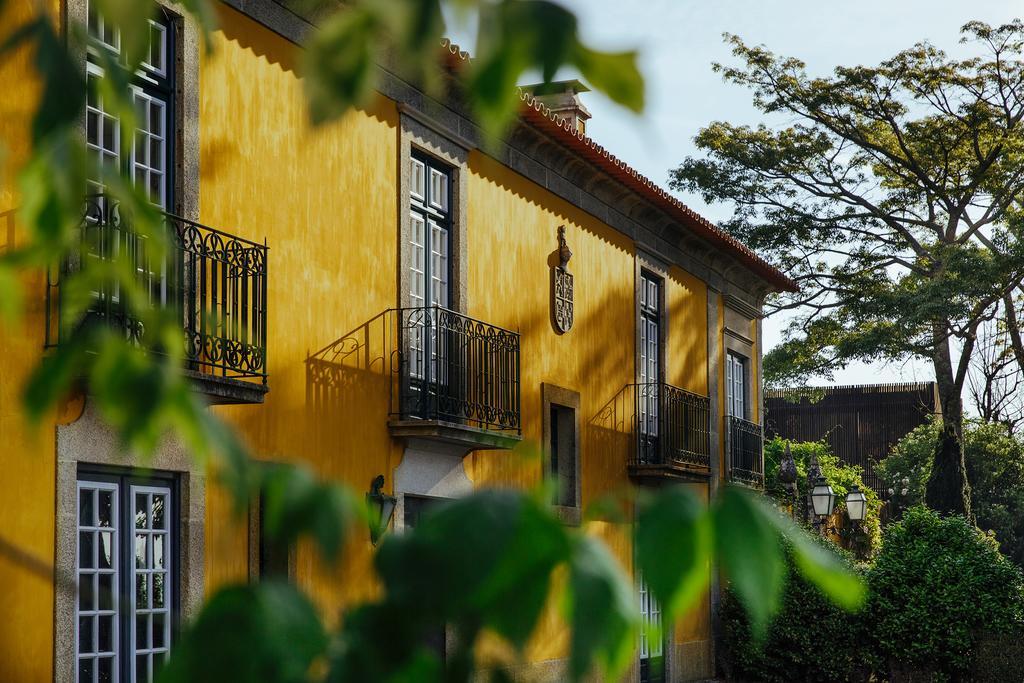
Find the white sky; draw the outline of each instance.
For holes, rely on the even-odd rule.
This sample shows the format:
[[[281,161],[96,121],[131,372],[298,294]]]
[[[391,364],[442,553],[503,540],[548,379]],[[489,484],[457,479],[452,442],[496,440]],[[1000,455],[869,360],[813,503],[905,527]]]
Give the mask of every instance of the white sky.
[[[641,69],[647,81],[647,108],[637,117],[593,92],[583,97],[594,118],[588,124],[588,135],[656,182],[667,185],[668,172],[687,156],[697,153],[691,140],[701,127],[714,120],[754,124],[760,120],[747,91],[724,83],[711,69],[712,62],[733,62],[729,49],[722,41],[724,31],[738,35],[748,43],[764,44],[774,52],[803,59],[812,74],[826,74],[837,65],[874,64],[923,39],[955,55],[966,50],[958,44],[960,26],[975,18],[997,25],[1024,14],[1024,3],[1019,0],[861,0],[850,2],[818,0],[558,0],[577,14],[585,40],[603,49],[638,49],[641,53]],[[927,363],[915,362],[903,364],[857,364],[835,374],[836,384],[931,380],[933,376]],[[727,205],[708,206],[697,196],[679,194],[682,200],[713,221],[731,215]],[[768,319],[764,326],[768,348],[780,339],[784,321]],[[472,39],[455,31],[453,37],[472,51]]]

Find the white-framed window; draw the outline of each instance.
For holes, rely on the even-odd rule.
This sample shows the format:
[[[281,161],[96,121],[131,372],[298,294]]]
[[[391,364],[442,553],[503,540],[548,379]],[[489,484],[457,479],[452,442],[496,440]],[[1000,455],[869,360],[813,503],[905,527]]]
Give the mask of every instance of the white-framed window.
[[[162,9],[157,19],[149,20],[150,34],[147,52],[134,76],[131,88],[135,111],[135,129],[130,137],[128,149],[121,149],[121,121],[111,107],[104,103],[100,85],[105,73],[97,56],[107,53],[117,59],[121,59],[119,30],[96,12],[93,3],[88,3],[88,23],[90,42],[87,52],[86,72],[89,85],[87,112],[86,141],[96,169],[97,177],[90,178],[89,193],[99,193],[105,190],[104,175],[111,172],[124,172],[141,189],[145,190],[154,204],[165,210],[173,209],[169,189],[172,146],[169,142],[174,129],[173,104],[172,19]]]
[[[451,169],[430,157],[414,152],[410,157],[409,306],[413,309],[431,307],[448,308],[451,302],[450,285],[452,215],[449,209],[451,202]],[[412,378],[419,380],[446,380],[446,368],[439,366],[439,358],[445,358],[446,341],[436,334],[437,317],[433,311],[424,310],[420,313],[413,312],[408,319],[416,324],[410,329],[409,354],[409,371]]]
[[[121,143],[120,120],[110,109],[104,99],[99,83],[103,76],[103,70],[97,65],[89,61],[86,66],[87,80],[89,84],[86,111],[86,137],[87,147],[97,174],[89,179],[89,194],[102,193],[105,189],[104,174],[111,172],[118,172],[121,166]]]
[[[95,40],[104,47],[116,53],[120,53],[120,32],[118,28],[111,23],[106,21],[104,18],[96,9],[93,2],[87,2],[87,15],[88,33],[90,37]]]
[[[749,408],[747,385],[748,371],[748,359],[736,353],[729,351],[726,358],[726,415],[747,419],[750,413]]]
[[[80,472],[77,486],[77,526],[76,563],[78,598],[75,604],[75,679],[77,683],[127,682],[146,683],[155,679],[155,674],[170,652],[176,601],[174,558],[177,528],[174,480],[137,478],[103,472]]]
[[[147,51],[132,78],[129,91],[134,115],[125,121],[113,103],[105,101],[103,86],[105,57],[123,62],[119,30],[96,12],[92,2],[88,5],[89,42],[85,66],[88,89],[86,112],[86,142],[91,164],[87,187],[88,195],[103,195],[112,176],[123,175],[144,192],[155,206],[165,211],[173,211],[172,173],[175,132],[174,101],[173,18],[163,8],[149,23],[150,30]],[[128,260],[134,268],[137,283],[147,291],[152,305],[164,306],[168,304],[171,288],[168,282],[168,254],[162,260],[154,258],[149,236],[113,215],[118,210],[102,196],[91,200],[101,212],[84,225],[84,241],[89,247],[86,258],[106,260],[118,258]],[[109,291],[92,292],[97,299],[105,299],[114,306],[109,315],[121,315],[120,283],[108,284]],[[133,340],[143,333],[141,326],[131,320],[118,320]]]

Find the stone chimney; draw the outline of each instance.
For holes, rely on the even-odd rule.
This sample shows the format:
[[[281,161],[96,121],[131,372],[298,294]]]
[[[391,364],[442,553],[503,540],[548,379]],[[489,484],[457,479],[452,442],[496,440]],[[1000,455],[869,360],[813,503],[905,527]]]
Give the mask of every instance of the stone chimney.
[[[586,121],[592,117],[582,102],[579,94],[591,91],[588,87],[578,80],[573,79],[540,84],[521,86],[522,90],[533,95],[535,99],[543,104],[559,119],[569,123],[571,127],[579,133],[586,134]]]

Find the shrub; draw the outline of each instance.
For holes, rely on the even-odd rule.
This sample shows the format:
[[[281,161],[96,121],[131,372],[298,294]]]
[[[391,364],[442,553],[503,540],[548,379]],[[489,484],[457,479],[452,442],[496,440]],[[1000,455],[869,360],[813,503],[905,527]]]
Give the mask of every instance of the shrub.
[[[943,517],[923,507],[914,507],[905,512],[902,520],[887,526],[882,549],[868,575],[869,595],[866,610],[871,622],[864,632],[870,640],[877,663],[890,672],[912,670],[932,673],[934,680],[955,679],[974,670],[978,646],[982,639],[1015,632],[1024,616],[1024,584],[1020,570],[999,552],[995,540],[960,517]]]
[[[888,491],[889,499],[894,507],[900,510],[923,504],[926,486],[930,475],[939,433],[938,421],[932,420],[913,429],[894,446],[888,456],[875,464],[874,471]]]
[[[841,530],[841,539],[845,548],[855,552],[860,558],[869,558],[878,550],[881,538],[881,527],[880,520],[881,502],[877,493],[865,485],[862,478],[863,469],[859,466],[842,464],[838,457],[832,454],[826,441],[800,442],[786,440],[777,436],[765,443],[765,485],[767,494],[779,501],[787,501],[787,496],[778,481],[780,463],[788,444],[796,464],[798,490],[797,505],[805,505],[810,488],[807,479],[807,470],[812,457],[816,457],[823,476],[836,492],[838,504],[837,511],[842,514],[845,510],[845,496],[854,483],[865,493],[867,500],[866,516],[855,531],[848,525]]]
[[[720,612],[722,635],[721,665],[730,681],[762,681],[770,683],[790,683],[796,681],[813,681],[823,683],[848,681],[863,660],[859,652],[863,637],[860,632],[860,615],[847,613],[830,602],[816,589],[794,571],[791,557],[787,549],[789,570],[779,611],[761,643],[753,641],[745,613],[728,588],[723,590]],[[832,544],[822,541],[833,552],[840,553]]]

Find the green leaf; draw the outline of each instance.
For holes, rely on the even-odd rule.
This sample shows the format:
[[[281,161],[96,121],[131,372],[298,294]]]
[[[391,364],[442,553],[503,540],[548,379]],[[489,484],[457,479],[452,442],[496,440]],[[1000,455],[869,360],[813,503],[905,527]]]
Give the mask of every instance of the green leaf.
[[[218,24],[216,13],[214,9],[213,4],[210,0],[179,0],[180,3],[197,22],[199,26],[204,45],[204,49],[208,52],[212,52],[213,46],[211,35],[216,29]]]
[[[47,139],[37,144],[32,157],[20,171],[18,180],[21,197],[19,218],[29,233],[33,244],[58,256],[69,245],[81,218],[83,189],[86,185],[85,163],[85,146],[81,136],[69,127],[56,132]]]
[[[569,615],[572,632],[569,668],[572,680],[581,680],[593,670],[596,662],[604,671],[604,680],[617,680],[630,665],[639,626],[639,611],[631,585],[618,564],[601,541],[589,536],[580,536],[576,540],[570,565],[569,586]]]
[[[331,562],[336,560],[344,542],[347,528],[354,516],[351,501],[336,484],[329,482],[318,482],[308,469],[296,465],[275,463],[264,468],[262,486],[265,530],[273,541],[288,545],[292,544],[301,536],[308,533],[313,537],[325,559]]]
[[[37,143],[43,140],[57,129],[75,126],[84,107],[86,96],[86,84],[81,65],[71,58],[62,39],[49,19],[41,17],[35,25],[34,33],[36,41],[35,67],[43,82],[43,91],[37,106],[32,128],[33,141]]]
[[[712,529],[706,507],[690,492],[681,488],[666,488],[646,504],[641,505],[636,524],[635,541],[637,563],[649,588],[662,606],[665,623],[671,623],[673,617],[692,606],[709,585],[713,543]]]
[[[722,568],[747,611],[755,637],[762,637],[772,616],[777,610],[785,573],[785,568],[777,531],[763,502],[750,492],[735,486],[727,486],[722,491],[713,509],[716,550]]]
[[[23,390],[23,402],[28,418],[32,421],[37,421],[64,396],[68,393],[73,383],[80,375],[86,363],[84,338],[71,338],[43,357],[39,364],[32,371]]]
[[[862,606],[866,597],[866,588],[862,579],[841,562],[834,552],[830,552],[806,532],[790,520],[767,506],[762,506],[764,516],[792,543],[794,559],[797,567],[804,576],[821,590],[832,602],[847,610],[857,610]]]
[[[584,79],[592,88],[603,93],[613,101],[637,113],[641,112],[645,105],[645,84],[637,64],[638,55],[635,51],[616,53],[609,53],[592,50],[583,45],[578,45],[576,49],[574,63],[580,71]]]
[[[95,355],[88,377],[90,390],[105,421],[117,430],[124,445],[131,451],[146,455],[152,452],[169,427],[164,410],[164,400],[177,386],[184,386],[184,381],[176,364],[169,363],[166,357],[147,351],[105,329],[96,335],[96,343],[91,347]],[[127,396],[133,397],[129,402],[123,399]]]
[[[172,650],[170,659],[158,678],[161,683],[220,683],[224,681],[298,683],[309,680],[310,668],[316,658],[324,654],[328,640],[314,606],[297,588],[287,583],[267,581],[258,584],[231,586],[221,589],[209,599],[193,625],[187,628]]]
[[[568,559],[570,546],[565,527],[534,499],[523,492],[493,490],[480,492],[440,506],[426,515],[411,533],[386,538],[377,556],[377,567],[391,600],[422,612],[428,620],[480,623],[491,628],[519,648],[524,646],[542,611],[549,591],[551,574],[557,566]]]
[[[304,86],[313,123],[318,125],[339,117],[352,107],[366,102],[373,92],[375,63],[379,25],[376,15],[364,5],[357,5],[336,13],[323,24],[307,43],[303,61]]]
[[[0,320],[9,324],[13,323],[22,314],[24,297],[21,281],[15,269],[5,263],[0,262]]]

